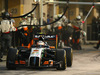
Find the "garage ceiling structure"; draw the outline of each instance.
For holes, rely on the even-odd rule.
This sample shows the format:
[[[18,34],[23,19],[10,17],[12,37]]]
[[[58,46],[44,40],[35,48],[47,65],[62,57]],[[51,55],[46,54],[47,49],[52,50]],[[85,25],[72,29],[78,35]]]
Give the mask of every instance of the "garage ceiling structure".
[[[100,5],[100,1],[96,0],[98,1],[90,0],[92,1],[88,0],[89,1],[85,0],[80,0],[82,1],[79,0],[78,2],[74,1],[70,1],[69,4],[77,4],[88,5],[92,5],[94,1],[95,6],[96,5]],[[48,3],[61,4],[66,4],[66,0],[65,1],[59,0],[61,1],[51,1],[53,2],[49,1],[44,1],[47,3]]]
[[[100,2],[100,0],[78,0],[78,2],[90,2],[95,1],[96,2]],[[67,1],[65,0],[56,0],[59,1]],[[76,1],[74,0],[69,0],[72,1]]]

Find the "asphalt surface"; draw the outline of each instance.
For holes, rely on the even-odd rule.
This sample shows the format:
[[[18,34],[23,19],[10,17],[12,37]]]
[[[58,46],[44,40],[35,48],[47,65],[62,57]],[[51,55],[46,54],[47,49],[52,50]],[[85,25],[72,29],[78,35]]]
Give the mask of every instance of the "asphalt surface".
[[[74,50],[73,55],[74,56],[73,61],[73,66],[71,67],[67,67],[66,70],[62,71],[59,71],[54,68],[50,68],[38,69],[22,68],[18,68],[17,70],[7,70],[6,67],[6,57],[5,55],[3,59],[5,60],[2,62],[0,62],[0,75],[100,75],[100,49],[97,50],[92,47],[95,45],[85,45],[81,47],[83,47],[83,50]]]

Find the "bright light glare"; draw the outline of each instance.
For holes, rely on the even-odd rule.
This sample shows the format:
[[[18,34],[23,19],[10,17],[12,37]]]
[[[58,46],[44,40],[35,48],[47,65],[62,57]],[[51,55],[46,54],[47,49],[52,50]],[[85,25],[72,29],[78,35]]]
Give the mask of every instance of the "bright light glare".
[[[53,2],[55,0],[50,0],[50,2]]]
[[[40,2],[40,0],[33,0],[36,2]]]

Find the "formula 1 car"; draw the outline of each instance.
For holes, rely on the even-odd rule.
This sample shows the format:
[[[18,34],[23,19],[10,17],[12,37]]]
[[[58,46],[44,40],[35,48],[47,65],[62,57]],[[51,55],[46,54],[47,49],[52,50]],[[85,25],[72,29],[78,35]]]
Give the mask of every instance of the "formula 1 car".
[[[30,48],[20,47],[16,48],[18,49],[12,48],[10,48],[8,52],[6,64],[7,69],[15,69],[20,66],[30,67],[33,68],[48,67],[56,68],[58,70],[65,70],[67,66],[70,67],[72,66],[73,54],[72,49],[70,47],[66,48],[60,49],[57,48],[57,35],[34,35],[34,39],[33,39],[35,44],[33,44]],[[56,44],[56,48],[53,46],[48,45],[49,42],[51,42],[51,44],[54,44],[54,40]],[[48,44],[47,42],[48,40]]]

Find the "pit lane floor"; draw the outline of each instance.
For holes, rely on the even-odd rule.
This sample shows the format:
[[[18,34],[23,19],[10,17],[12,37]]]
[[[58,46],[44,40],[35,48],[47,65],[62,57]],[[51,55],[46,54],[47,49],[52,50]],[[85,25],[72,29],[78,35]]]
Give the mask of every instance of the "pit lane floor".
[[[100,49],[97,50],[93,48],[93,45],[85,45],[84,47],[83,45],[83,50],[74,50],[73,55],[74,55],[73,62],[73,66],[69,68],[68,66],[67,69],[63,71],[59,71],[53,68],[36,69],[23,68],[19,68],[16,70],[8,70],[6,69],[6,65],[4,64],[6,64],[6,56],[4,56],[4,59],[5,61],[1,62],[0,63],[0,75],[100,75]]]

